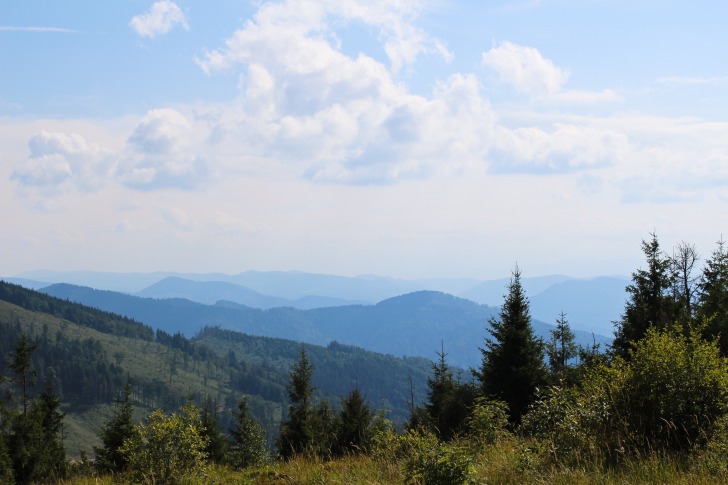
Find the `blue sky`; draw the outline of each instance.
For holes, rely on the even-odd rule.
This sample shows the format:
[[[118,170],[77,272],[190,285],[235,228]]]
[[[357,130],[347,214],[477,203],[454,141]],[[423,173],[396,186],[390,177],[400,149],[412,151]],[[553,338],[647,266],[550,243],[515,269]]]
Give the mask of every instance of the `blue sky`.
[[[0,1],[0,275],[35,269],[122,271],[189,271],[300,270],[350,275],[372,273],[398,277],[503,277],[518,263],[525,276],[560,273],[578,276],[627,275],[641,264],[640,241],[655,230],[666,249],[685,239],[707,256],[728,229],[728,5],[721,1],[534,0],[477,2],[413,1],[160,1]]]

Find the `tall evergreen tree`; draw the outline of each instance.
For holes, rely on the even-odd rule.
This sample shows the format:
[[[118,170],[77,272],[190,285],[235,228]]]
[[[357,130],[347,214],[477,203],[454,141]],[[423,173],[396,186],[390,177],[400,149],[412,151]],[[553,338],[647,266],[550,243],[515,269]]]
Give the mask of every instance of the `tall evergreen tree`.
[[[575,336],[571,329],[565,314],[562,311],[556,322],[556,328],[550,331],[551,339],[546,344],[546,351],[552,376],[557,380],[566,380],[569,384],[569,361],[577,356],[579,348],[575,341]]]
[[[677,320],[679,307],[671,291],[674,284],[675,276],[672,270],[672,260],[661,250],[656,234],[652,233],[650,241],[642,241],[642,249],[646,259],[647,270],[640,269],[632,274],[632,283],[626,287],[629,297],[624,314],[618,325],[614,341],[612,347],[615,354],[628,359],[631,345],[645,336],[648,328],[653,326],[661,330]]]
[[[264,463],[267,459],[268,454],[266,447],[264,433],[259,423],[251,417],[249,412],[246,398],[241,398],[238,404],[234,415],[235,419],[235,425],[230,431],[232,438],[232,442],[230,448],[230,461],[233,466],[240,469]]]
[[[699,318],[707,320],[708,324],[706,330],[707,336],[713,338],[718,337],[722,356],[728,356],[728,250],[722,238],[717,244],[718,246],[707,261],[702,276],[698,285],[698,308],[697,313]]]
[[[288,409],[288,417],[280,424],[280,434],[277,445],[282,456],[288,458],[307,449],[311,445],[313,438],[313,428],[312,424],[313,406],[311,400],[314,389],[312,381],[314,367],[310,362],[302,345],[298,361],[293,367],[290,374],[290,379],[287,389],[291,404]]]
[[[100,434],[102,446],[93,448],[96,456],[95,462],[98,469],[104,471],[120,472],[126,467],[127,459],[125,455],[120,452],[121,447],[126,439],[132,436],[134,431],[133,416],[133,405],[131,399],[131,385],[128,381],[123,390],[123,398],[117,398],[114,413],[112,417],[104,426]]]
[[[201,413],[200,420],[202,427],[201,432],[206,441],[205,452],[209,461],[216,463],[223,463],[226,457],[228,444],[228,440],[223,434],[218,425],[218,421],[216,413],[216,406],[207,395],[206,397],[204,407]]]
[[[428,390],[428,400],[424,407],[426,424],[432,426],[441,439],[448,440],[454,437],[462,428],[475,398],[472,385],[457,381],[445,359],[446,355],[443,347],[438,354],[439,359],[432,364],[433,375],[427,380]]]
[[[533,399],[537,388],[545,384],[547,375],[543,358],[543,342],[535,337],[532,329],[529,303],[522,286],[520,270],[517,266],[507,287],[508,291],[498,319],[491,318],[489,332],[492,338],[486,338],[486,347],[480,349],[483,357],[480,369],[475,373],[481,384],[482,390],[485,396],[503,401],[509,406],[510,422],[515,424],[520,422],[521,417]]]
[[[358,388],[354,388],[342,401],[342,407],[339,417],[339,428],[337,434],[336,450],[340,455],[349,452],[362,452],[367,450],[370,444],[372,433],[372,428],[371,424],[373,416],[372,412]]]
[[[21,389],[21,399],[23,415],[27,417],[28,406],[30,399],[29,395],[30,389],[35,383],[36,371],[33,367],[32,362],[32,355],[38,346],[37,342],[32,342],[25,333],[21,333],[14,347],[9,356],[8,363],[8,367],[15,374],[11,377],[11,381]]]

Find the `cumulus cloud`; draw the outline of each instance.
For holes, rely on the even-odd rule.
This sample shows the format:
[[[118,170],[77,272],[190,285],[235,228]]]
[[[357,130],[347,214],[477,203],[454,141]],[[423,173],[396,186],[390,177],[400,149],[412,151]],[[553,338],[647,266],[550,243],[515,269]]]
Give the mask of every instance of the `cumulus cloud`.
[[[189,27],[185,15],[176,3],[170,0],[162,0],[153,4],[148,11],[132,18],[129,24],[134,31],[141,37],[153,38],[167,33],[178,24],[188,31]]]
[[[511,130],[501,128],[492,156],[494,163],[494,172],[517,172],[521,171],[553,173],[575,171],[617,164],[624,160],[632,149],[628,138],[625,134],[614,131],[574,125],[559,124],[551,131],[535,127],[518,128]]]
[[[127,141],[127,155],[119,167],[118,174],[122,182],[130,187],[142,190],[149,190],[161,188],[172,188],[191,189],[204,182],[208,174],[207,162],[197,154],[202,150],[199,140],[189,120],[181,113],[172,109],[156,109],[150,111],[139,123]]]
[[[482,55],[482,63],[496,71],[501,81],[510,84],[521,93],[538,96],[546,96],[557,93],[567,81],[570,74],[567,70],[559,68],[551,61],[544,58],[538,50],[532,47],[521,46],[508,42],[503,42],[500,46],[495,47]]]
[[[28,142],[30,153],[29,157],[17,165],[10,177],[21,185],[50,188],[74,187],[84,191],[91,191],[96,189],[100,186],[110,167],[109,158],[109,153],[96,145],[90,143],[80,135],[41,131],[33,135]]]
[[[569,70],[557,66],[551,60],[544,58],[540,51],[532,47],[518,45],[510,42],[503,42],[498,46],[482,54],[482,64],[496,72],[500,81],[511,86],[517,91],[530,97],[538,100],[571,104],[592,104],[621,101],[621,97],[614,91],[608,89],[600,92],[563,90],[570,76]]]

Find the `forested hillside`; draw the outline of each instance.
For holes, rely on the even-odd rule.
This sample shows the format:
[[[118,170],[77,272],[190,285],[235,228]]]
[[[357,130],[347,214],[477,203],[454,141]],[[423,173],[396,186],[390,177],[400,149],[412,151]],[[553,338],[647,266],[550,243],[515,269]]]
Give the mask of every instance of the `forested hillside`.
[[[39,393],[47,381],[51,381],[64,402],[69,453],[77,454],[79,447],[89,452],[108,408],[129,378],[132,385],[134,402],[142,416],[155,407],[173,411],[189,400],[203,405],[207,399],[220,411],[219,420],[222,428],[227,429],[232,418],[230,413],[241,396],[247,395],[252,413],[263,425],[271,440],[286,407],[288,374],[300,351],[302,344],[286,340],[249,336],[208,327],[193,339],[151,328],[131,319],[66,301],[0,281],[0,355],[7,356],[22,333],[38,344],[31,362],[39,375],[31,393]],[[317,399],[329,401],[335,409],[342,395],[358,386],[372,405],[389,410],[391,419],[401,422],[410,412],[411,391],[416,401],[423,399],[431,363],[421,358],[402,359],[373,353],[354,347],[333,343],[326,347],[307,345],[306,349],[316,370]],[[1,375],[10,375],[4,360],[0,365]]]
[[[440,292],[420,291],[384,300],[375,305],[353,305],[305,310],[287,307],[262,310],[228,302],[220,302],[215,305],[205,305],[182,299],[152,299],[64,284],[57,284],[39,290],[51,295],[129,316],[168,333],[181,332],[190,337],[206,326],[218,326],[252,335],[267,336],[323,345],[333,341],[355,345],[372,351],[402,356],[420,356],[433,360],[436,350],[443,345],[453,364],[465,368],[476,366],[480,359],[479,346],[488,327],[488,319],[497,314],[497,308],[479,304]],[[595,341],[605,347],[611,338],[575,330],[576,342],[587,347]],[[533,325],[537,336],[547,339],[554,325],[534,320]]]

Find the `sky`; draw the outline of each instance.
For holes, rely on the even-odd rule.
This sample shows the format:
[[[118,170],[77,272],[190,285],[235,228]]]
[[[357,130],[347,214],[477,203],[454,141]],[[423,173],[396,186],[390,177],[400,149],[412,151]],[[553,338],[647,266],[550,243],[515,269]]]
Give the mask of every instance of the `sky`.
[[[728,2],[721,0],[501,0],[483,1],[357,0],[75,1],[0,0],[0,275],[11,276],[35,269],[128,272],[172,271],[237,273],[248,270],[295,270],[343,275],[375,274],[400,278],[463,277],[485,279],[507,277],[517,264],[525,277],[553,274],[587,277],[630,274],[644,263],[639,243],[655,232],[667,253],[681,240],[693,244],[705,259],[728,233]]]

